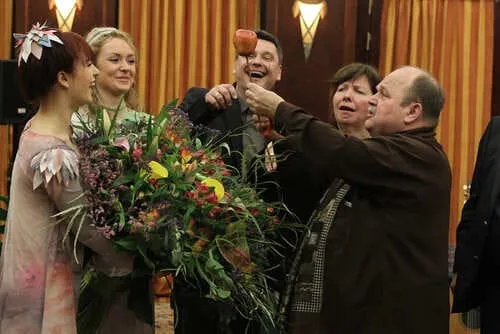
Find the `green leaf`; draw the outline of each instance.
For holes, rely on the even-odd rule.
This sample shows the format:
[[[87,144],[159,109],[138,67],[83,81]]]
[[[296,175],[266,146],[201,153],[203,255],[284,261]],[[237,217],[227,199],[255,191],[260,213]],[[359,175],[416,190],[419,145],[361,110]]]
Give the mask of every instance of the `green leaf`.
[[[162,112],[165,110],[168,110],[176,107],[178,102],[178,98],[176,98],[172,100],[162,107],[161,113]]]
[[[137,176],[137,174],[135,171],[131,171],[127,173],[126,173],[115,180],[112,185],[114,187],[121,185],[126,184],[135,180]]]
[[[154,264],[150,259],[147,254],[147,251],[145,245],[141,243],[138,243],[137,245],[137,249],[142,256],[145,263],[148,267],[154,269],[155,265]]]
[[[148,124],[146,130],[146,139],[147,145],[146,145],[148,154],[151,150],[151,147],[153,139],[153,120],[151,116],[148,121]],[[156,149],[155,150],[156,152]]]
[[[91,141],[91,143],[95,145],[100,144],[107,144],[109,141],[107,137],[105,136],[98,136],[100,137],[93,138]]]
[[[220,147],[226,149],[227,153],[228,154],[230,155],[231,154],[231,150],[228,143],[224,142],[225,143],[220,144]]]
[[[136,179],[136,181],[134,185],[129,188],[132,190],[132,198],[131,202],[135,202],[136,197],[137,193],[141,191],[141,187],[147,182],[144,179],[140,178],[138,179]]]
[[[168,113],[169,109],[162,109],[162,110],[157,116],[155,120],[156,125],[157,124],[162,124],[167,122],[165,122],[169,116]]]
[[[117,112],[121,107],[124,102],[124,97],[122,97],[114,113],[113,120],[112,118],[110,126],[109,130],[108,137],[109,138],[113,139],[116,131],[117,121],[117,117],[119,113],[120,112]]]
[[[188,205],[186,212],[183,217],[183,221],[186,225],[189,221],[189,219],[196,208],[196,206],[194,205]]]
[[[226,299],[230,297],[232,292],[228,289],[219,285],[215,282],[209,276],[213,276],[207,271],[203,270],[203,269],[200,263],[197,259],[195,259],[195,263],[198,274],[202,277],[209,286],[210,292],[209,297],[217,300],[218,299]],[[228,276],[229,280],[231,279]]]
[[[124,249],[130,251],[134,251],[138,249],[138,243],[136,239],[132,236],[128,236],[130,237],[124,237],[120,239],[114,241],[115,243]]]
[[[8,204],[9,200],[8,198],[4,196],[0,196],[0,202],[5,202],[3,203]]]
[[[220,298],[224,299],[229,298],[231,294],[231,290],[233,286],[233,282],[229,276],[226,273],[222,264],[215,259],[213,255],[213,250],[209,250],[209,256],[205,264],[205,268],[207,276],[211,277],[214,282],[214,286],[210,288],[216,293],[216,295]]]
[[[220,287],[215,286],[213,289],[219,298],[224,299],[228,299],[231,295],[231,291],[226,289],[224,289]]]
[[[122,230],[125,225],[125,215],[123,207],[121,203],[117,198],[114,203],[114,206],[117,211],[118,211],[119,219],[119,226]]]
[[[196,150],[200,150],[203,146],[203,145],[200,139],[198,138],[196,138],[195,141],[195,146]]]

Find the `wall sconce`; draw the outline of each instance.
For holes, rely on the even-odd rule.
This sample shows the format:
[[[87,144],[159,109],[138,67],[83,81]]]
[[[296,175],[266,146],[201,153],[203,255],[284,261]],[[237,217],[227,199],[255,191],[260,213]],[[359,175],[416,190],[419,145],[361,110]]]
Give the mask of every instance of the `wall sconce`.
[[[300,25],[305,58],[306,62],[309,57],[316,32],[319,20],[325,17],[327,9],[327,5],[325,0],[296,0],[292,8],[293,16],[294,17],[300,16]]]
[[[64,32],[67,31],[71,31],[75,15],[77,10],[80,11],[83,5],[83,0],[49,0],[49,9],[51,10],[55,8],[59,29]]]

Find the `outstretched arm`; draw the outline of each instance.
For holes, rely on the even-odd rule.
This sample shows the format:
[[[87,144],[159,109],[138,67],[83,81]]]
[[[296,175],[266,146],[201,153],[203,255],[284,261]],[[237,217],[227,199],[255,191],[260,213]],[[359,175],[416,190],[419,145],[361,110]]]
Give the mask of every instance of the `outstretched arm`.
[[[183,110],[188,114],[190,119],[196,124],[207,124],[212,119],[218,115],[220,111],[225,109],[232,105],[234,99],[237,99],[236,90],[232,84],[222,84],[216,86],[209,90],[204,88],[194,87],[190,88],[186,93],[183,100],[179,106]]]
[[[81,207],[83,209],[84,203],[83,191],[79,182],[78,171],[78,159],[76,155],[72,150],[64,148],[53,148],[39,153],[30,161],[34,172],[33,181],[33,189],[43,186],[54,203],[58,211],[62,212],[71,208]],[[116,250],[111,241],[107,239],[93,226],[91,221],[87,218],[85,210],[80,210],[67,215],[78,214],[72,218],[68,217],[64,220],[66,224],[72,223],[68,227],[73,235],[77,236],[79,242],[90,248],[94,252],[98,255],[96,258],[96,268],[109,276],[122,276],[128,274],[132,271],[133,263],[133,257],[128,253]]]

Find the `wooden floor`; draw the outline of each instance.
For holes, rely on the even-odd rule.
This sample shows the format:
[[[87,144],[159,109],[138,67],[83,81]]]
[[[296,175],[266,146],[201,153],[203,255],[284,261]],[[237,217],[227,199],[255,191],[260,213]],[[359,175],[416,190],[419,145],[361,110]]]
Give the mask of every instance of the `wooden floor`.
[[[155,297],[155,334],[174,334],[174,322],[173,311],[170,306],[170,301],[169,297]]]

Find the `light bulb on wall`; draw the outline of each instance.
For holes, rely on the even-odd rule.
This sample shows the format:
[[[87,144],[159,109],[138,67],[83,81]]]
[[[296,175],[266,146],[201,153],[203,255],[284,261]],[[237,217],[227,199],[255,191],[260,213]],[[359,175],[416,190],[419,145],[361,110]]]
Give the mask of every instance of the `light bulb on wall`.
[[[327,7],[326,1],[322,0],[295,0],[292,10],[294,17],[300,16],[300,26],[305,58],[307,60],[309,57],[316,32],[320,19],[325,18]]]
[[[63,31],[71,31],[71,30],[75,16],[77,10],[81,10],[83,4],[83,0],[49,0],[49,9],[51,10],[55,8],[59,29]]]

